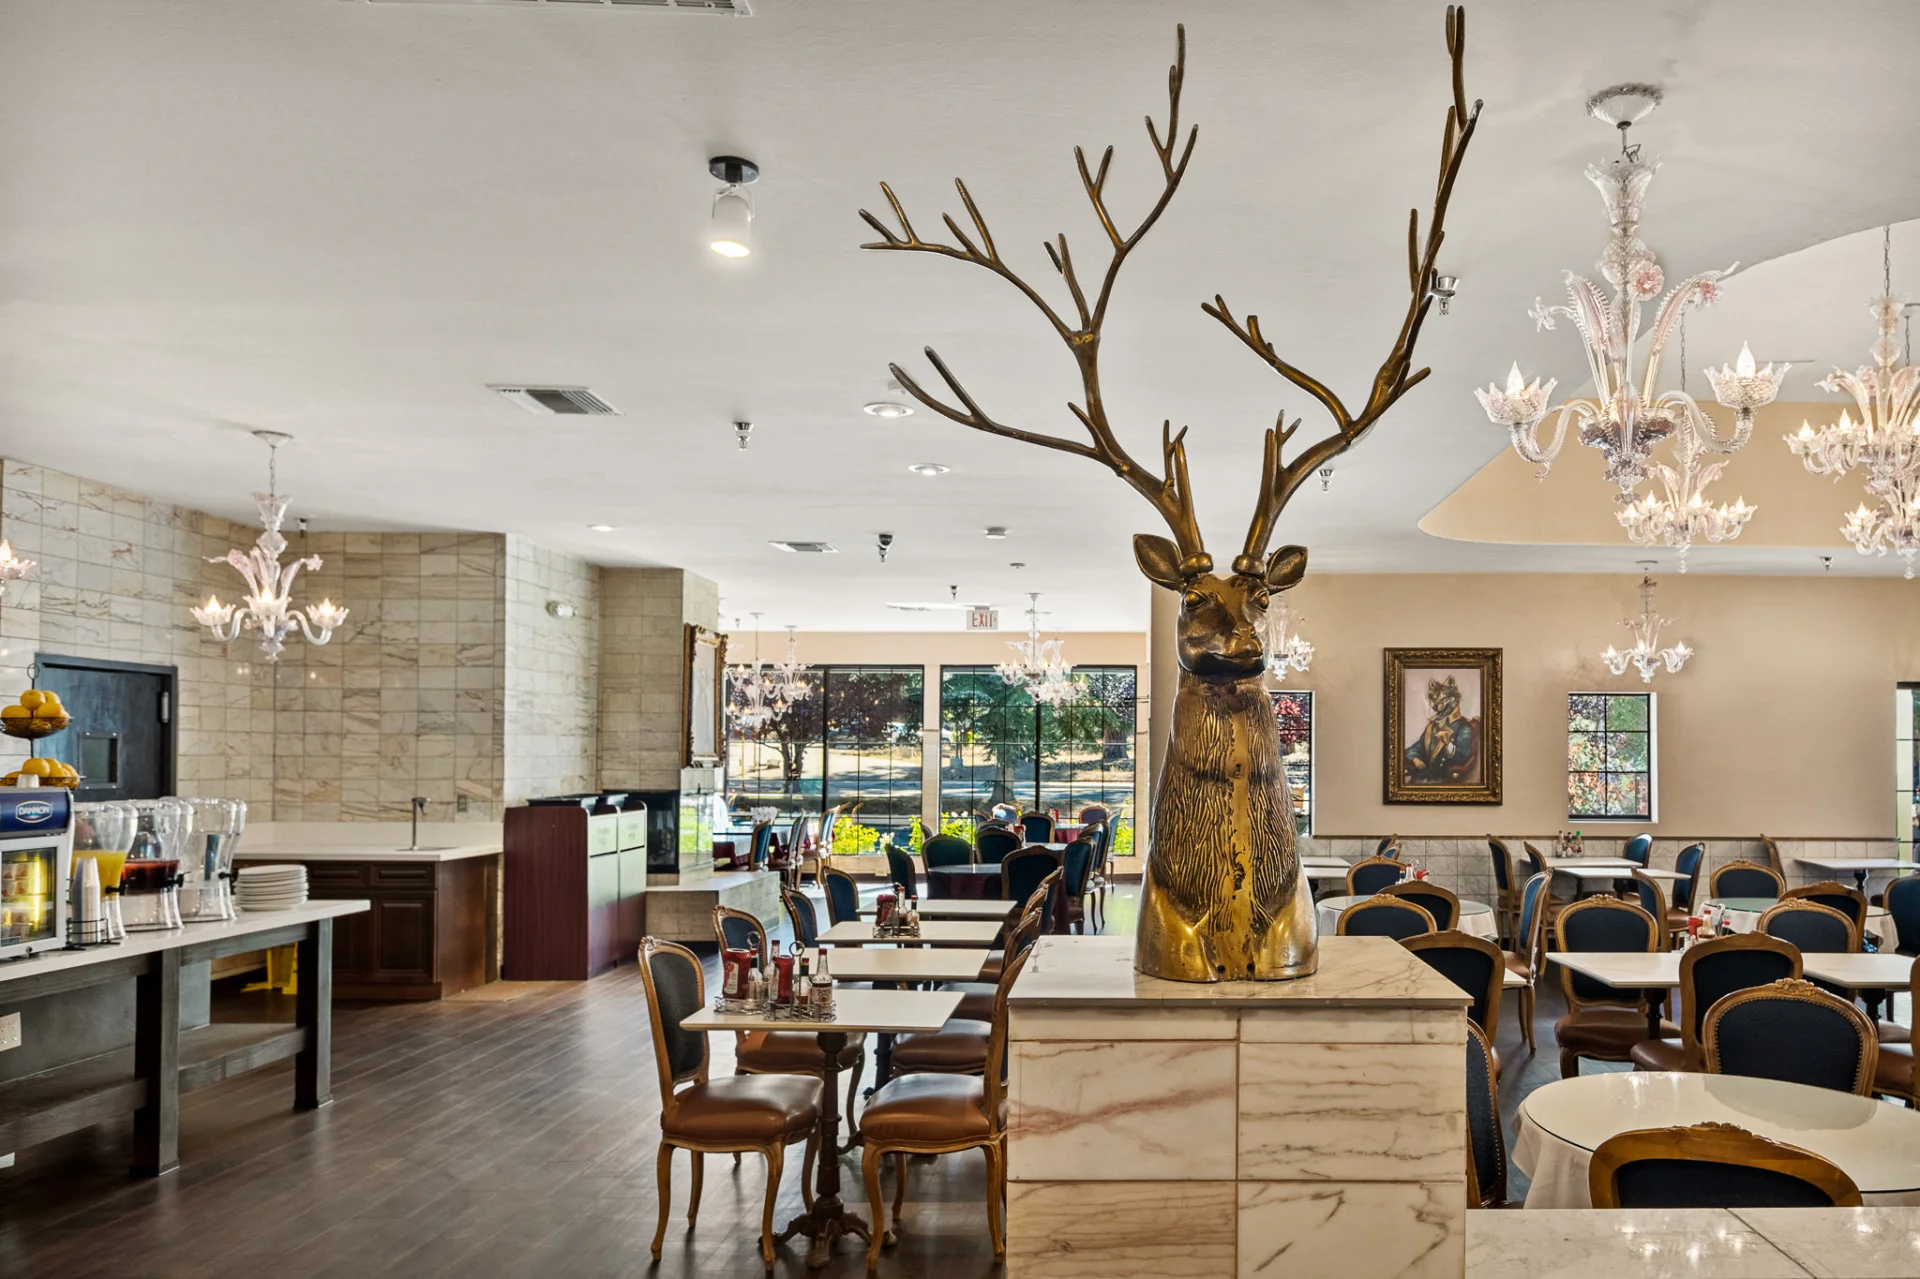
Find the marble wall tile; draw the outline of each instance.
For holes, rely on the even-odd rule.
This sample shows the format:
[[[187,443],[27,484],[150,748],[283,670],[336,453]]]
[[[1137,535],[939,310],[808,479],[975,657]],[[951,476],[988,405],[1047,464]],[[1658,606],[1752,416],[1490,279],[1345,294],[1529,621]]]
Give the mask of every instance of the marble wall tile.
[[[1014,1042],[1010,1075],[1010,1176],[1019,1180],[1227,1180],[1235,1176],[1235,1152],[1237,1051],[1231,1042],[1132,1041],[1128,1042]]]
[[[1244,1179],[1355,1181],[1463,1181],[1465,1065],[1463,1052],[1451,1045],[1242,1043],[1240,1051],[1239,1175]]]
[[[1302,1009],[1289,1011],[1249,1008],[1240,1015],[1240,1037],[1243,1042],[1305,1044],[1395,1043],[1452,1044],[1465,1045],[1465,1012],[1392,1008],[1364,1011],[1345,1009]]]
[[[1355,1183],[1241,1182],[1238,1187],[1237,1272],[1241,1279],[1261,1279],[1281,1275],[1336,1275],[1343,1279],[1458,1279],[1465,1266],[1466,1203],[1460,1182],[1432,1183],[1359,1182]]]
[[[1057,1183],[1011,1183],[1008,1188],[1006,1272],[1021,1279],[1111,1279],[1125,1275],[1149,1275],[1175,1279],[1229,1279],[1236,1275],[1236,1188],[1234,1182],[1071,1182]]]
[[[1208,1008],[1095,1010],[1067,1008],[1010,1009],[1010,1037],[1022,1041],[1094,1040],[1117,1041],[1154,1040],[1184,1041],[1237,1039],[1241,1023],[1233,1010]],[[836,856],[833,863],[838,866],[849,859]]]

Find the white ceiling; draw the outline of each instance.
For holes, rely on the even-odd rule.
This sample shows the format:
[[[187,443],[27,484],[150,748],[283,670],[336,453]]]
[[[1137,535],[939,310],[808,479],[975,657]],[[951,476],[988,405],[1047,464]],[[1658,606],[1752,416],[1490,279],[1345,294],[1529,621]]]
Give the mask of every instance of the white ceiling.
[[[1429,204],[1446,91],[1441,4],[1134,0],[1036,6],[1029,0],[758,0],[748,20],[548,5],[529,10],[340,0],[10,0],[0,11],[0,452],[246,519],[265,459],[247,428],[293,431],[283,482],[319,526],[502,529],[606,563],[681,564],[719,581],[727,611],[828,629],[956,629],[955,615],[891,613],[886,600],[987,599],[1014,612],[1027,589],[1045,590],[1050,627],[1138,629],[1147,607],[1125,535],[1157,529],[1148,507],[1095,464],[973,434],[925,413],[891,424],[858,411],[931,342],[1002,421],[1070,435],[1071,361],[1012,290],[973,267],[857,249],[885,177],[929,230],[964,174],[1005,250],[1038,282],[1041,237],[1064,228],[1091,258],[1097,233],[1071,169],[1071,144],[1116,144],[1111,200],[1124,217],[1152,195],[1141,115],[1162,110],[1175,20],[1189,28],[1188,118],[1202,129],[1189,181],[1122,279],[1104,347],[1109,403],[1127,442],[1148,457],[1162,416],[1187,425],[1203,523],[1221,560],[1239,547],[1262,431],[1281,405],[1321,428],[1309,406],[1197,309],[1215,290],[1261,316],[1281,352],[1353,399],[1362,396],[1403,309],[1405,210]],[[1442,268],[1463,278],[1452,316],[1432,318],[1418,356],[1436,370],[1338,470],[1331,492],[1302,491],[1278,535],[1310,546],[1318,569],[1375,570],[1630,568],[1633,549],[1481,547],[1426,538],[1416,520],[1504,445],[1468,393],[1515,359],[1570,386],[1583,366],[1570,333],[1533,334],[1526,306],[1597,256],[1606,223],[1581,169],[1616,145],[1580,108],[1590,90],[1627,78],[1663,84],[1668,102],[1637,134],[1665,162],[1643,230],[1673,276],[1737,259],[1750,266],[1920,211],[1920,96],[1910,72],[1920,8],[1906,0],[1815,6],[1783,0],[1498,1],[1471,5],[1467,90],[1487,103],[1451,212]],[[1769,355],[1857,363],[1871,330],[1861,304],[1878,280],[1849,242],[1832,250],[1845,269],[1743,271],[1713,319]],[[754,257],[729,263],[703,248],[708,155],[723,150],[761,163]],[[483,385],[521,380],[588,384],[626,416],[538,419],[494,399]],[[1716,548],[1695,571],[1790,568]],[[773,537],[836,541],[837,557],[782,556]],[[1692,365],[1732,356],[1705,322],[1691,336]],[[1920,292],[1920,234],[1895,269]],[[729,422],[756,422],[751,450],[736,451]],[[924,459],[955,468],[935,481],[905,472]],[[880,529],[897,535],[885,566],[872,549]]]

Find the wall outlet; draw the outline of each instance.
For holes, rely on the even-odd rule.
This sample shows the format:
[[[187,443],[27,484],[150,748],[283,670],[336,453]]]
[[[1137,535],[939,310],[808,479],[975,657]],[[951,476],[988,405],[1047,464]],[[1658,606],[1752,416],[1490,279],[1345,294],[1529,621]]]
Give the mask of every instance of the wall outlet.
[[[0,1052],[20,1047],[22,1042],[22,1015],[18,1012],[0,1016]]]

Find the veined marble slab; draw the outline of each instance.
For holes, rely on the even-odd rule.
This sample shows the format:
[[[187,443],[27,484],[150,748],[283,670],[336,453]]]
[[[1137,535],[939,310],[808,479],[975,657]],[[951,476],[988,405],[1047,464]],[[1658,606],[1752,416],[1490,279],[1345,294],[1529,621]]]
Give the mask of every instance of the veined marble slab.
[[[1239,1177],[1244,1180],[1335,1181],[1465,1181],[1465,1055],[1459,1045],[1241,1043],[1239,1089]]]
[[[1603,1210],[1476,1211],[1467,1215],[1467,1275],[1474,1279],[1668,1279],[1681,1276],[1712,1276],[1719,1279],[1804,1279],[1810,1273],[1740,1216],[1725,1210]],[[1834,1217],[1857,1209],[1776,1209],[1781,1215],[1802,1217],[1808,1229],[1826,1237],[1845,1229]],[[1909,1270],[1848,1270],[1818,1273],[1855,1275],[1914,1274]]]
[[[1730,1214],[1765,1238],[1773,1246],[1802,1266],[1807,1275],[1825,1279],[1901,1279],[1920,1274],[1920,1208],[1836,1208],[1832,1209],[1734,1209]]]
[[[1238,1279],[1323,1276],[1353,1279],[1451,1279],[1462,1274],[1466,1244],[1461,1185],[1406,1183],[1354,1183],[1240,1182],[1238,1190]]]
[[[1230,1042],[1079,1042],[1014,1043],[1010,1078],[1009,1177],[1024,1181],[1116,1180],[1233,1180],[1236,1168],[1237,1046]]]
[[[1023,1279],[1121,1279],[1126,1276],[1154,1276],[1169,1279],[1231,1279],[1236,1273],[1236,1188],[1232,1181],[1013,1182],[1008,1187],[1006,1273]]]
[[[1008,998],[1013,1008],[1141,1005],[1166,1008],[1283,1003],[1290,1008],[1396,1006],[1456,1010],[1466,1006],[1466,995],[1392,939],[1369,937],[1321,937],[1320,966],[1314,975],[1293,981],[1200,983],[1175,982],[1146,976],[1134,971],[1132,937],[1042,937]]]

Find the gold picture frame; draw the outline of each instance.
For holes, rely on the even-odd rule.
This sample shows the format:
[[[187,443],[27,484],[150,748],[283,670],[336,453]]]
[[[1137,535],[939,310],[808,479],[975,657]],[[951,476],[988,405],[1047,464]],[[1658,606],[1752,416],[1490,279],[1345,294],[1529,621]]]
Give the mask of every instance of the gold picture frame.
[[[1384,649],[1383,800],[1390,804],[1502,804],[1502,650],[1497,648],[1451,649]]]
[[[685,671],[683,686],[683,705],[686,715],[684,736],[683,767],[711,767],[718,764],[723,750],[725,700],[724,693],[726,637],[696,624],[686,624]]]

